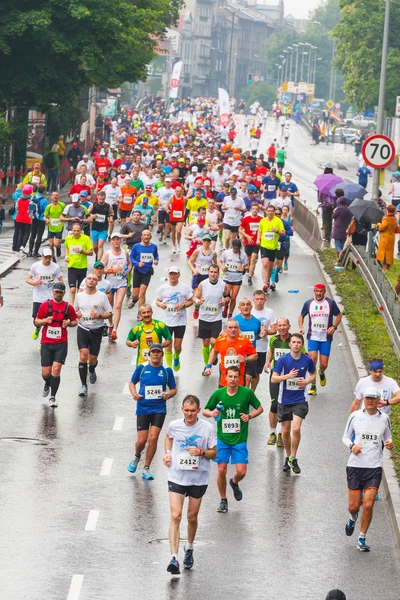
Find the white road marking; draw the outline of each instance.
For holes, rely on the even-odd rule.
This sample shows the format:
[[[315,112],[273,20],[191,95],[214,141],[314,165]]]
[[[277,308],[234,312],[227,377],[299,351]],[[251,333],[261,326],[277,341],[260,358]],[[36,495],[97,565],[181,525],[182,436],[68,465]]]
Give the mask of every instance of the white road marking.
[[[112,466],[113,462],[113,458],[105,458],[103,461],[101,469],[99,474],[101,475],[99,476],[108,476],[110,473]]]
[[[72,578],[67,599],[68,600],[79,600],[81,590],[84,578],[84,575],[80,574],[73,574]]]
[[[99,510],[90,510],[88,516],[87,521],[85,527],[85,531],[95,531],[100,512]]]
[[[131,365],[135,365],[137,360],[136,355],[134,355],[132,356]]]
[[[123,424],[124,420],[124,417],[116,417],[114,422],[113,429],[115,431],[121,431],[122,429]]]
[[[130,394],[129,387],[129,382],[126,382],[123,389],[122,394],[128,394],[126,395]]]

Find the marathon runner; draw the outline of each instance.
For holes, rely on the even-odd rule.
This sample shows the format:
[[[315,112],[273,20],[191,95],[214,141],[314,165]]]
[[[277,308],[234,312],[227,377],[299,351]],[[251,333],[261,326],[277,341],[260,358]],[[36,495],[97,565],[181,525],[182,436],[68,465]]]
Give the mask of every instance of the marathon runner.
[[[63,283],[63,279],[61,271],[57,264],[52,261],[52,250],[49,248],[43,248],[42,253],[42,260],[31,265],[26,281],[29,285],[33,286],[33,301],[32,316],[34,323],[37,316],[38,311],[42,303],[53,298],[52,287],[56,280]],[[36,326],[32,334],[32,340],[38,339],[40,331],[40,327]]]
[[[221,208],[223,212],[223,228],[225,236],[225,249],[228,250],[231,246],[231,242],[237,238],[242,218],[242,215],[247,211],[243,198],[237,198],[237,190],[235,187],[231,187],[229,196],[225,196]]]
[[[341,321],[342,315],[335,301],[326,296],[326,286],[321,283],[314,286],[314,298],[305,302],[298,320],[300,334],[304,335],[304,318],[308,316],[309,320],[307,336],[308,342],[308,353],[316,365],[318,361],[318,353],[319,355],[319,380],[322,387],[326,386],[326,370],[328,365],[333,335]],[[310,388],[309,395],[316,395],[317,391],[315,382]],[[333,317],[335,317],[335,321],[333,323]]]
[[[366,542],[366,535],[372,520],[374,503],[382,478],[383,448],[390,450],[394,448],[391,432],[389,416],[377,408],[381,397],[380,391],[372,385],[364,390],[363,396],[364,408],[352,413],[348,419],[342,440],[351,452],[347,464],[347,473],[349,508],[350,515],[345,527],[345,532],[348,537],[353,534],[362,502],[363,510],[357,547],[362,552],[370,552],[370,547]],[[362,500],[362,491],[364,495]]]
[[[200,410],[200,401],[195,395],[188,395],[183,399],[182,406],[183,418],[174,420],[169,424],[164,443],[165,447],[164,464],[169,468],[168,479],[168,484],[171,519],[169,531],[171,558],[167,571],[174,575],[180,574],[180,566],[178,560],[178,555],[180,536],[180,525],[185,497],[188,497],[188,526],[187,541],[184,548],[185,554],[183,564],[185,569],[190,569],[194,566],[193,547],[198,524],[198,516],[202,500],[208,486],[210,474],[210,461],[216,458],[216,439],[213,425],[198,417]]]
[[[266,296],[262,290],[256,290],[253,295],[253,307],[251,310],[251,314],[259,320],[266,331],[268,335],[273,335],[277,332],[276,318],[273,310],[265,306],[266,302]],[[252,378],[251,385],[252,390],[255,392],[259,382],[260,376],[263,373],[268,350],[268,336],[257,338],[255,342],[255,347],[258,356],[256,366],[256,376]]]
[[[51,201],[46,208],[44,212],[44,220],[48,226],[48,232],[49,246],[52,251],[53,257],[53,261],[56,262],[56,256],[61,257],[61,242],[63,230],[63,224],[60,219],[61,216],[65,207],[65,203],[59,202],[59,192],[53,192],[51,196]]]
[[[95,273],[90,273],[85,280],[85,290],[77,294],[75,301],[75,309],[78,319],[77,342],[80,356],[79,361],[79,374],[82,386],[79,392],[79,397],[86,397],[88,392],[87,379],[88,368],[90,384],[95,384],[97,378],[96,372],[105,322],[103,321],[112,317],[112,308],[106,294],[98,290],[97,287],[100,281]]]
[[[266,217],[260,220],[259,229],[257,240],[257,245],[261,246],[262,274],[262,279],[264,283],[263,292],[275,291],[276,286],[275,282],[270,281],[272,272],[276,258],[279,242],[286,234],[283,223],[280,218],[275,217],[275,210],[272,205],[268,205],[266,209]]]
[[[213,417],[217,422],[217,457],[218,469],[217,484],[220,497],[220,503],[217,508],[217,512],[226,513],[228,509],[228,503],[226,491],[227,483],[226,475],[228,462],[235,465],[235,475],[229,479],[229,484],[233,491],[235,500],[242,501],[243,494],[238,484],[246,475],[248,460],[248,452],[247,445],[249,421],[260,415],[263,411],[263,407],[253,391],[248,388],[239,385],[240,369],[236,366],[229,366],[226,372],[226,387],[217,390],[212,394],[203,411],[204,416]],[[255,409],[250,412],[250,406]]]
[[[93,203],[91,212],[92,222],[92,229],[91,233],[92,237],[94,253],[97,261],[101,261],[104,251],[104,244],[107,239],[108,233],[109,222],[113,220],[114,216],[113,209],[105,200],[106,196],[105,192],[100,191],[97,196],[97,200]]]
[[[166,402],[175,396],[177,392],[176,383],[172,369],[163,367],[163,347],[159,344],[151,344],[149,351],[149,362],[138,364],[129,383],[129,388],[133,398],[136,402],[137,428],[138,433],[135,448],[135,455],[127,467],[129,472],[135,473],[143,451],[147,443],[145,462],[141,477],[146,480],[153,480],[154,476],[150,470],[151,463],[156,452],[158,440],[167,413]]]
[[[305,394],[306,386],[313,383],[316,375],[314,362],[309,355],[301,353],[304,342],[302,334],[295,333],[291,337],[289,343],[290,352],[277,359],[272,370],[271,382],[280,384],[278,399],[278,419],[282,426],[282,434],[286,455],[283,471],[299,475],[301,471],[297,459],[297,453],[301,437],[301,426],[308,413],[308,404]]]
[[[133,308],[138,302],[138,310],[146,301],[146,292],[150,282],[151,278],[154,273],[153,265],[157,266],[159,261],[158,249],[156,244],[151,243],[151,232],[148,230],[144,230],[141,235],[141,241],[133,246],[130,255],[130,261],[133,266],[132,289],[132,296],[128,306],[129,309]],[[138,313],[138,320],[140,316]]]
[[[129,331],[126,343],[128,347],[137,348],[137,365],[147,362],[149,359],[149,350],[152,345],[156,344],[161,345],[164,349],[171,344],[172,337],[167,326],[162,321],[154,319],[152,307],[148,304],[143,304],[139,310],[140,314],[140,322]]]
[[[175,188],[175,192],[168,202],[166,206],[167,213],[169,214],[171,228],[172,248],[172,253],[179,253],[181,250],[180,245],[183,225],[185,222],[185,199],[183,195],[183,189],[181,185],[179,185]]]
[[[167,211],[168,204],[170,200],[174,195],[174,191],[171,187],[172,180],[170,177],[166,177],[164,181],[164,186],[159,188],[157,191],[157,194],[159,203],[158,218],[159,237],[159,241],[166,245],[167,241],[167,237],[170,230],[170,222],[169,215]]]
[[[44,382],[43,397],[47,397],[50,391],[49,407],[58,407],[56,396],[60,383],[60,375],[62,366],[65,362],[68,351],[68,335],[67,328],[77,326],[77,316],[74,309],[71,305],[64,301],[64,297],[66,289],[64,283],[60,282],[55,282],[52,289],[53,297],[40,305],[35,321],[36,327],[43,327],[41,338],[41,357],[42,375]]]
[[[68,282],[70,290],[70,304],[74,303],[76,293],[79,288],[81,283],[86,276],[88,265],[88,256],[93,256],[93,247],[90,237],[82,233],[82,225],[79,223],[74,223],[72,227],[71,234],[65,238],[65,260],[68,265]]]
[[[266,338],[267,336],[267,329],[263,326],[261,321],[251,314],[252,308],[252,304],[250,300],[246,298],[240,300],[238,307],[240,314],[232,318],[239,323],[240,335],[247,338],[251,342],[254,349],[256,350],[256,340]],[[256,385],[252,382],[257,379],[257,367],[258,357],[256,361],[246,364],[245,372],[246,376],[245,385],[252,388],[254,392]]]
[[[211,247],[212,238],[210,234],[204,234],[201,238],[201,246],[195,250],[189,259],[188,264],[193,273],[192,280],[192,289],[196,290],[201,282],[208,278],[209,269],[212,264],[216,264],[217,260],[217,254]]]
[[[242,220],[239,229],[239,233],[244,239],[244,249],[250,263],[248,275],[248,285],[254,285],[252,280],[254,273],[260,248],[257,244],[257,240],[259,228],[259,224],[262,219],[261,215],[259,215],[259,204],[256,202],[252,202],[250,210],[250,214],[246,215]]]
[[[179,371],[180,367],[180,356],[182,349],[182,343],[185,333],[187,320],[186,309],[190,307],[193,303],[193,292],[187,285],[179,282],[180,274],[180,269],[176,266],[171,266],[168,271],[169,282],[159,288],[157,294],[156,305],[165,311],[165,316],[164,321],[174,339],[174,354],[172,358],[172,342],[165,352],[167,365],[173,367],[174,371]]]
[[[103,262],[106,274],[106,279],[110,282],[112,298],[111,304],[114,314],[114,324],[109,326],[109,336],[111,341],[115,342],[117,339],[117,332],[121,316],[122,304],[126,293],[127,285],[127,275],[132,271],[132,266],[127,251],[121,248],[121,234],[116,232],[112,234],[111,241],[111,248],[103,255]]]
[[[354,391],[354,399],[351,408],[351,412],[364,408],[362,402],[365,390],[372,387],[379,391],[381,399],[377,407],[389,416],[391,413],[391,406],[400,403],[400,387],[394,379],[384,375],[384,364],[382,358],[373,358],[369,364],[370,375],[359,380]]]
[[[248,256],[241,250],[242,245],[240,239],[234,239],[232,242],[232,249],[223,251],[219,263],[220,270],[223,274],[223,280],[226,285],[226,292],[230,294],[230,305],[226,304],[223,313],[223,318],[231,318],[236,305],[236,301],[242,282],[244,273],[248,265]]]

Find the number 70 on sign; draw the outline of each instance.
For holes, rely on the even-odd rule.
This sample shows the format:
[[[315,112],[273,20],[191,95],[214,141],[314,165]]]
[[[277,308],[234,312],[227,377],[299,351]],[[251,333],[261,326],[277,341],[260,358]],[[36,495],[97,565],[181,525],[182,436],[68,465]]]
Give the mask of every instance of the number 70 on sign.
[[[392,140],[386,136],[378,134],[369,137],[364,143],[362,147],[362,155],[366,163],[370,166],[377,169],[384,169],[392,162],[396,154],[395,146]]]

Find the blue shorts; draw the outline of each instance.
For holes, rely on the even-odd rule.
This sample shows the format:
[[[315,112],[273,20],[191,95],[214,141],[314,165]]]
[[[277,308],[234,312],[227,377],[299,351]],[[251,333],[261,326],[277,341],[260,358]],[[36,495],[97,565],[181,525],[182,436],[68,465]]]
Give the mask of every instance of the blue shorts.
[[[121,289],[125,289],[125,291],[127,287],[127,283],[126,285],[122,285],[117,288],[112,288],[111,287],[110,292],[113,296],[117,291],[117,290]]]
[[[95,243],[99,241],[100,240],[106,241],[107,240],[108,232],[107,230],[103,231],[97,231],[92,229],[92,241]]]
[[[317,341],[308,339],[308,352],[319,352],[321,355],[326,356],[330,356],[331,346],[332,342],[330,341]]]
[[[229,445],[225,443],[221,440],[217,438],[217,457],[214,462],[220,463],[243,464],[248,464],[248,451],[246,442],[233,445]]]
[[[63,235],[63,231],[59,232],[52,232],[48,231],[48,239],[62,239]]]

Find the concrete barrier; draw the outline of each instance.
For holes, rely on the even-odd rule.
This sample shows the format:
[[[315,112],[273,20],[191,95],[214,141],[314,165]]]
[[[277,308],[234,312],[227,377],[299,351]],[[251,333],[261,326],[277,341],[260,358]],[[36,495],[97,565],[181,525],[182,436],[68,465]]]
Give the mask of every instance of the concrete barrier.
[[[294,198],[294,207],[293,214],[295,222],[295,227],[296,231],[300,236],[312,249],[316,250],[322,248],[323,242],[321,227],[316,214],[307,208],[301,200]]]

